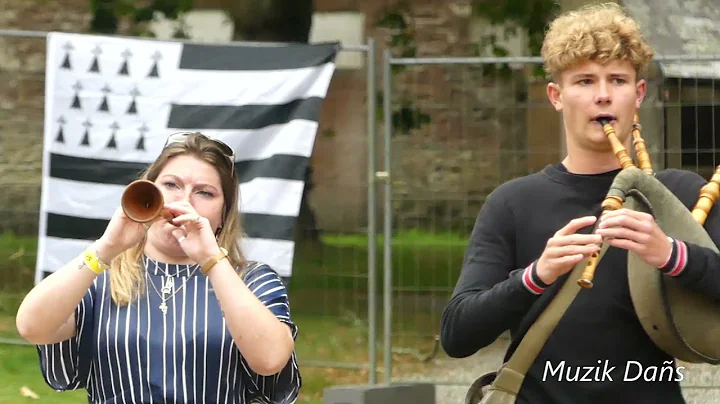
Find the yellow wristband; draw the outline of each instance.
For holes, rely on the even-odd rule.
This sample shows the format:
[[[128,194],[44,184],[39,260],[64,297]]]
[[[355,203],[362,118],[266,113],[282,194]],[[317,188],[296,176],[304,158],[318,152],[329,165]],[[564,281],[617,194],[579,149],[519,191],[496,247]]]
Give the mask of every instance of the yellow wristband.
[[[221,260],[228,257],[228,251],[225,249],[221,247],[220,249],[220,253],[211,259],[206,263],[202,265],[201,272],[205,275],[207,275],[212,268]]]
[[[109,266],[101,261],[95,251],[91,249],[87,249],[83,254],[83,262],[90,270],[99,275],[109,268]]]

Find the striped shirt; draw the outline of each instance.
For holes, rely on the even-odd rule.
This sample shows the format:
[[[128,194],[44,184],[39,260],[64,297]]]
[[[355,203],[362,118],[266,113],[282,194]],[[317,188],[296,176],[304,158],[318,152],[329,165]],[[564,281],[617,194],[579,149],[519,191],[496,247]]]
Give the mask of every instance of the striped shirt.
[[[89,403],[295,403],[302,382],[294,352],[283,371],[271,376],[260,376],[252,371],[232,340],[211,284],[195,265],[176,265],[154,262],[146,257],[146,293],[128,306],[118,307],[111,301],[109,279],[105,274],[99,275],[75,310],[77,336],[63,342],[37,346],[43,376],[47,384],[56,391],[87,389]],[[286,290],[276,272],[264,264],[250,263],[243,279],[250,289],[278,319],[291,327],[293,338],[297,336],[297,327],[291,320]],[[164,291],[167,308],[165,315],[160,308]]]

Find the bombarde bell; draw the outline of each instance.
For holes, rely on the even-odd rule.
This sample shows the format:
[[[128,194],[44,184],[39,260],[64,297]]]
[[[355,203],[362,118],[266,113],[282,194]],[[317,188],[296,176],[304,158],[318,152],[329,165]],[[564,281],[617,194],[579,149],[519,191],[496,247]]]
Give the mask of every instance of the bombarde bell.
[[[121,206],[126,216],[131,220],[138,223],[148,223],[153,221],[162,216],[169,220],[172,219],[172,215],[164,209],[164,199],[161,191],[153,182],[146,180],[136,180],[127,186],[123,193],[121,200]]]

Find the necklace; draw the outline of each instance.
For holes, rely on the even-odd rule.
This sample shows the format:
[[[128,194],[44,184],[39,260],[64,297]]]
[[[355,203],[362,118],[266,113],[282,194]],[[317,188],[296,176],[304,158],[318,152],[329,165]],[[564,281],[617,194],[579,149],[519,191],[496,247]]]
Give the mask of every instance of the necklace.
[[[174,282],[172,281],[172,277],[166,275],[161,291],[159,291],[152,280],[146,271],[146,277],[149,281],[155,291],[161,299],[161,303],[159,306],[160,311],[162,312],[165,317],[168,309],[166,302],[168,301],[176,294],[181,290],[194,274],[198,270],[199,266],[195,268],[175,291],[171,293],[172,288],[173,290]],[[164,296],[168,294],[170,295],[167,298]]]

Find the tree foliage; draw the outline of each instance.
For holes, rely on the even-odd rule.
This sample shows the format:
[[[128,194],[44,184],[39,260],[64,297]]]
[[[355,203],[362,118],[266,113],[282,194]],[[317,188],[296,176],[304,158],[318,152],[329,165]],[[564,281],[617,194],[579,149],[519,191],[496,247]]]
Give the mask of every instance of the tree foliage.
[[[406,0],[402,0],[391,6],[386,6],[375,22],[375,27],[387,29],[388,34],[387,47],[393,57],[403,58],[416,56],[417,47],[410,15],[410,3]],[[406,135],[417,129],[431,122],[431,117],[413,104],[413,102],[402,94],[395,94],[397,99],[393,100],[391,120],[394,134],[401,134]],[[384,94],[381,89],[376,95],[377,108],[376,115],[381,122],[385,119],[383,106]],[[405,71],[406,65],[391,65],[391,71],[394,76]]]
[[[193,6],[193,0],[153,0],[140,2],[136,0],[90,0],[91,9],[93,16],[90,23],[89,32],[104,34],[116,34],[120,32],[121,23],[127,23],[130,35],[145,36],[153,36],[146,28],[146,25],[159,13],[169,20],[179,20],[183,13],[190,11]],[[174,37],[188,37],[181,26],[175,33]]]
[[[506,26],[506,34],[511,35],[516,33],[518,29],[524,30],[528,40],[528,47],[531,55],[539,55],[546,27],[551,18],[561,9],[557,0],[506,0],[502,1],[492,0],[473,0],[472,5],[473,14],[485,18],[492,24]]]
[[[225,10],[234,22],[234,39],[261,42],[292,42],[305,43],[309,41],[314,8],[313,0],[266,0],[244,1],[234,0],[228,1],[229,5]]]
[[[560,11],[560,3],[556,0],[473,0],[471,4],[473,15],[484,18],[491,24],[503,27],[503,34],[506,39],[517,34],[519,30],[523,31],[527,39],[527,48],[531,55],[535,56],[540,55],[543,39],[548,22]],[[475,45],[475,54],[482,55],[484,50],[489,49],[491,56],[500,57],[505,57],[509,55],[509,51],[498,43],[498,37],[494,34],[488,34],[482,38],[480,42]],[[510,77],[511,72],[506,63],[499,66],[493,65],[486,65],[484,71],[485,75],[492,75],[496,77]],[[543,76],[542,66],[537,65],[533,74],[537,76]]]

